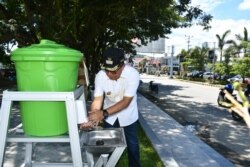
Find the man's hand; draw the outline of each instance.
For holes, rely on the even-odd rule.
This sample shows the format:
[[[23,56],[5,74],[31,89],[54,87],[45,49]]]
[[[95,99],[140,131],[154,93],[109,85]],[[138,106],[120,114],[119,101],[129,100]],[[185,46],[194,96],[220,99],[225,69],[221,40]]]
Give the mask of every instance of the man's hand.
[[[90,111],[88,112],[89,116],[90,117],[88,117],[90,121],[99,123],[100,122],[102,121],[104,117],[103,116],[103,111],[101,110],[92,110],[94,111]]]
[[[94,111],[89,111],[88,114],[88,120],[90,120],[86,123],[81,123],[80,125],[80,129],[85,130],[92,130],[92,129],[97,127],[100,121],[101,122],[103,119],[103,111],[101,110],[92,110]]]
[[[80,129],[82,130],[89,131],[87,130],[92,130],[92,129],[97,127],[98,126],[98,122],[89,121],[86,123],[81,123],[80,125]]]
[[[80,125],[80,129],[83,130],[91,130],[93,128],[92,123],[93,122],[89,121],[85,123],[81,123]]]

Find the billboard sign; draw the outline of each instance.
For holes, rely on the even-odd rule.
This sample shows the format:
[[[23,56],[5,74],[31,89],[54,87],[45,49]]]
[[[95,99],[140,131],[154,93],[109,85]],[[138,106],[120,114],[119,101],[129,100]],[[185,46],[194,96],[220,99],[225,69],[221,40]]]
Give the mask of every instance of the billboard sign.
[[[149,43],[145,46],[143,45],[140,47],[136,47],[136,51],[142,53],[165,53],[165,38],[160,38],[156,41],[153,41]],[[141,45],[140,39],[139,41],[138,39],[137,43]]]

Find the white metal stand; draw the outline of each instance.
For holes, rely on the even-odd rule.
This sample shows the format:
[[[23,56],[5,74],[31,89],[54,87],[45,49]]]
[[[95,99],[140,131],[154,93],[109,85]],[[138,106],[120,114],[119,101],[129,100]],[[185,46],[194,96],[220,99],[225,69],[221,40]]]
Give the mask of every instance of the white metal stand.
[[[65,167],[82,167],[86,165],[82,160],[81,145],[82,147],[82,140],[80,140],[84,135],[80,134],[77,125],[77,108],[79,100],[83,101],[86,108],[86,105],[83,86],[81,86],[73,92],[28,92],[4,91],[3,94],[2,103],[0,113],[0,130],[1,134],[0,139],[0,165],[3,166],[6,146],[6,142],[21,142],[26,144],[25,157],[23,167],[54,167],[58,166]],[[68,123],[68,135],[64,135],[49,137],[35,137],[27,136],[22,133],[21,135],[16,133],[8,132],[8,128],[11,108],[14,101],[61,101],[65,102],[66,106],[67,119]],[[72,158],[72,163],[43,163],[33,162],[32,159],[33,144],[38,142],[49,143],[70,143]],[[88,162],[88,167],[99,167],[103,166],[108,167],[114,167],[125,149],[125,147],[117,147],[110,155],[106,154],[102,154],[99,158],[95,164],[93,156],[91,153],[86,152],[87,160]],[[21,132],[20,127],[15,128]]]
[[[33,166],[31,167],[40,166],[66,166],[83,167],[79,133],[77,125],[76,98],[77,100],[83,93],[83,87],[80,87],[73,92],[18,92],[4,91],[3,93],[2,104],[0,112],[0,130],[1,134],[0,139],[0,165],[3,166],[3,158],[4,160],[6,142],[22,142],[26,143],[26,148],[24,166],[26,167]],[[23,135],[14,135],[8,134],[8,129],[11,107],[13,101],[64,101],[66,105],[67,119],[68,123],[69,135],[64,136],[42,137],[31,137]],[[32,147],[33,143],[37,143],[38,142],[61,142],[63,143],[68,142],[70,143],[72,158],[72,163],[50,163],[44,164],[32,162]]]
[[[110,154],[101,154],[99,158],[97,160],[95,164],[94,159],[94,158],[93,154],[90,153],[86,151],[86,154],[88,163],[88,167],[103,167],[101,166],[108,167],[115,167],[115,166],[117,163],[119,159],[124,151],[126,147],[124,146],[120,146],[122,147],[116,147],[114,151],[109,155]]]

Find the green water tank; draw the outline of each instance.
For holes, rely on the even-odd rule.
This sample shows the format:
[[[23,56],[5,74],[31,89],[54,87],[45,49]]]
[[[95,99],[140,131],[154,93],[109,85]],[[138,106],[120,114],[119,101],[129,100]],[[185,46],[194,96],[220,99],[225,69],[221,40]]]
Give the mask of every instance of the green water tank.
[[[17,78],[17,85],[18,91],[45,92],[56,92],[73,91],[76,89],[79,64],[83,57],[83,54],[79,51],[72,49],[66,47],[49,40],[41,40],[40,44],[34,44],[24,48],[18,48],[11,53],[11,58],[15,63]],[[20,108],[23,127],[25,134],[35,136],[53,136],[67,133],[68,129],[65,102],[45,101],[25,101],[20,103]]]

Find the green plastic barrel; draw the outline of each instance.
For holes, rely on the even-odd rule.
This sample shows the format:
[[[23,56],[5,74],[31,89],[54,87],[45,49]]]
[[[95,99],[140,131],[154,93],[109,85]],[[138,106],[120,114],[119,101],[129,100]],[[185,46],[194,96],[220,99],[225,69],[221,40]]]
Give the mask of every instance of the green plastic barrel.
[[[17,78],[17,85],[18,91],[47,92],[58,92],[73,91],[76,89],[79,63],[83,57],[83,54],[79,51],[72,49],[66,47],[49,40],[41,40],[40,44],[34,44],[25,48],[21,48],[14,50],[11,54],[11,58],[15,63]],[[65,102],[45,101],[25,101],[20,103],[21,116],[24,132],[25,134],[35,136],[52,136],[64,134],[68,131]]]

